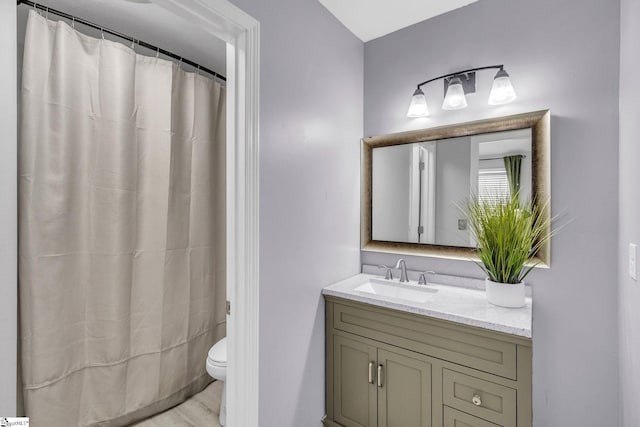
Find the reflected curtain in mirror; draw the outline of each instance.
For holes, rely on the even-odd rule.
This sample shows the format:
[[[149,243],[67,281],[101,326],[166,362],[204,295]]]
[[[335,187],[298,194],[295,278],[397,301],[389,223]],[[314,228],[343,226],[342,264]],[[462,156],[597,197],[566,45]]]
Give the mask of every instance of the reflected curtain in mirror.
[[[514,155],[510,156],[506,156],[503,158],[509,185],[511,197],[514,197],[520,194],[521,168],[522,163],[523,155]]]

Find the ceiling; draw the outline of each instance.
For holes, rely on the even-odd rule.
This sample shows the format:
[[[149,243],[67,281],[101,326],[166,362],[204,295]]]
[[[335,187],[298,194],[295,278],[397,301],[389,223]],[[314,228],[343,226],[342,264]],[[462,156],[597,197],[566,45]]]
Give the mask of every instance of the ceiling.
[[[223,75],[226,75],[226,43],[196,26],[169,12],[163,8],[152,3],[143,3],[121,0],[48,0],[45,4],[53,8],[87,20],[157,46],[211,69]],[[22,4],[18,9],[18,21],[20,32],[24,32],[27,14],[31,7]],[[76,28],[86,34],[96,37],[100,36],[101,32],[79,25]],[[149,55],[154,54],[136,46],[136,52]],[[50,19],[61,19],[50,13]],[[107,35],[106,38],[122,41]]]
[[[461,7],[472,3],[478,0],[360,0],[319,0],[333,15],[355,35],[364,42],[377,38],[414,24]]]

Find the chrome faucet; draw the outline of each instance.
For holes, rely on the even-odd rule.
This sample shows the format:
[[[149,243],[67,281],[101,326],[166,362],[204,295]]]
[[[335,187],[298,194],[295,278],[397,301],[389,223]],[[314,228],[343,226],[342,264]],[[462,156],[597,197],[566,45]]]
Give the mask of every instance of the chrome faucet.
[[[406,283],[409,282],[407,274],[407,270],[405,261],[401,257],[397,262],[395,266],[396,269],[400,268],[401,272],[400,279],[398,280],[402,283]]]

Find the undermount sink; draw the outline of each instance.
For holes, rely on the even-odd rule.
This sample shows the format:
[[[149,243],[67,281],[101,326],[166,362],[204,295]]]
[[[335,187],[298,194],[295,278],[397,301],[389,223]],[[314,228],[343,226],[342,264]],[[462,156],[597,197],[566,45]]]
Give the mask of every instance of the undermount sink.
[[[429,288],[425,286],[410,285],[374,279],[369,279],[369,280],[353,289],[356,291],[377,296],[399,299],[413,302],[422,303],[426,302],[438,291],[435,289]]]

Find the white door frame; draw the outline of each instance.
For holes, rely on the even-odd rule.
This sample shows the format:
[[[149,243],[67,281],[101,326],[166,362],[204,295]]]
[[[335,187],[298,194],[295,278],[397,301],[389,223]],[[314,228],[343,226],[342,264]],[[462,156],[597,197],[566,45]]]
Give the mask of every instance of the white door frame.
[[[154,0],[154,4],[158,5],[187,20],[193,25],[227,42],[227,199],[227,297],[231,304],[231,312],[227,318],[228,350],[227,395],[227,427],[258,427],[259,355],[258,351],[259,313],[258,285],[259,167],[259,47],[260,41],[259,22],[226,0]]]

